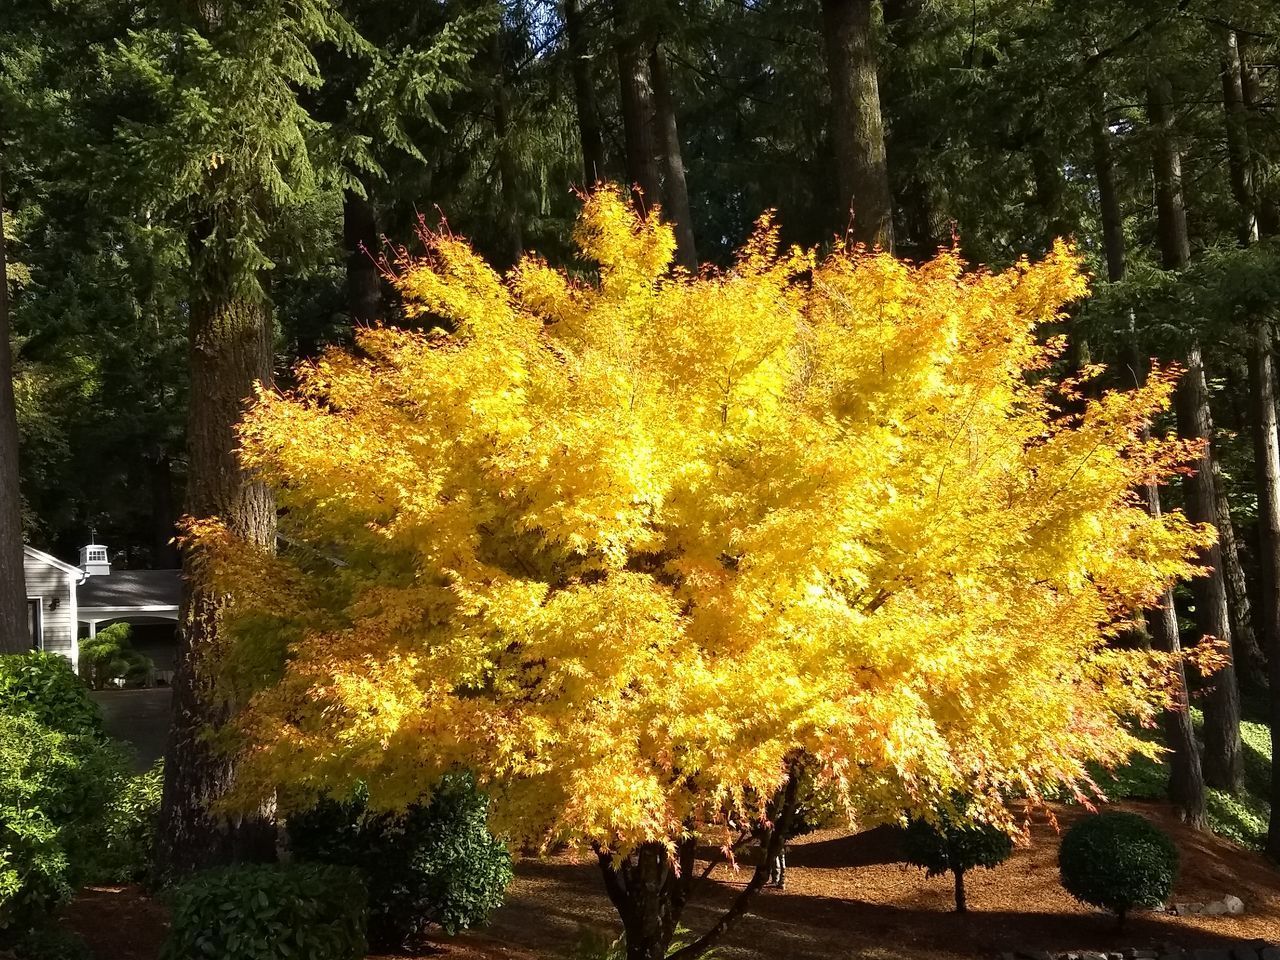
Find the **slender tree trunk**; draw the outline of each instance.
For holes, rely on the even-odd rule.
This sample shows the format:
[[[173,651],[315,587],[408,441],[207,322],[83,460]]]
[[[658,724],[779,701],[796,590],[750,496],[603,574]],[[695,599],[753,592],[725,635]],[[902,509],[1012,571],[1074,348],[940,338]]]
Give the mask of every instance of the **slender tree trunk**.
[[[1277,424],[1277,391],[1273,353],[1273,334],[1269,323],[1263,316],[1253,320],[1249,347],[1250,423],[1255,455],[1260,535],[1259,573],[1262,586],[1263,633],[1269,656],[1270,704],[1270,730],[1273,758],[1280,758],[1280,610],[1280,428]],[[1270,857],[1280,861],[1280,762],[1272,762],[1271,769],[1269,828],[1265,848]]]
[[[1180,661],[1175,670],[1175,706],[1164,713],[1162,721],[1171,751],[1169,793],[1183,820],[1201,830],[1207,826],[1205,789],[1198,747],[1190,717],[1185,671]],[[1093,104],[1092,127],[1093,149],[1108,277],[1111,282],[1123,282],[1127,273],[1127,255],[1123,227],[1123,213],[1116,184],[1110,132],[1105,121],[1105,102],[1099,95]],[[1158,606],[1146,612],[1145,617],[1150,637],[1157,649],[1177,655],[1182,650],[1173,593],[1171,589],[1163,595]],[[1127,386],[1139,387],[1147,382],[1149,362],[1142,352],[1132,311],[1128,318],[1129,333],[1126,363],[1128,369]],[[1150,482],[1143,490],[1148,512],[1155,518],[1162,514],[1159,486]]]
[[[523,257],[524,247],[519,198],[520,163],[512,140],[510,118],[510,93],[508,88],[501,30],[494,33],[495,74],[494,105],[495,134],[497,142],[503,234],[501,248],[505,266],[514,266]]]
[[[1228,151],[1228,166],[1233,196],[1240,212],[1239,239],[1244,246],[1258,241],[1259,231],[1256,205],[1253,187],[1253,173],[1247,138],[1247,115],[1241,59],[1236,34],[1232,29],[1220,30],[1221,68]]]
[[[954,888],[956,908],[956,912],[961,913],[967,913],[967,902],[964,884],[964,879],[965,871],[962,869],[957,869],[953,871],[954,877]]]
[[[631,185],[639,188],[647,205],[652,206],[662,200],[660,154],[656,134],[654,97],[648,61],[638,26],[631,20],[629,4],[619,3],[615,9],[615,47],[620,83],[620,97],[626,156],[626,172]]]
[[[587,37],[583,27],[580,0],[564,0],[563,13],[570,54],[570,69],[573,81],[580,142],[583,156],[584,185],[590,186],[604,179],[606,170],[604,143],[600,126],[600,118],[587,43]]]
[[[266,812],[230,822],[210,812],[214,804],[228,793],[235,780],[235,759],[218,751],[207,738],[226,724],[230,708],[214,694],[214,680],[221,644],[219,621],[224,599],[203,581],[198,547],[184,549],[184,587],[173,697],[173,719],[168,750],[157,847],[157,865],[160,877],[171,878],[202,868],[244,860],[271,860],[274,855],[274,827]],[[269,305],[225,294],[214,280],[191,304],[190,337],[191,403],[188,428],[189,468],[186,501],[186,513],[194,518],[219,517],[236,536],[267,549],[273,548],[276,528],[273,498],[266,486],[247,475],[238,461],[235,428],[257,383],[271,384],[273,328]]]
[[[853,240],[894,250],[892,197],[887,166],[884,126],[881,113],[876,54],[872,25],[872,0],[823,0],[823,32],[832,102],[832,135],[836,161],[837,213],[839,229],[847,227]]]
[[[1245,108],[1246,129],[1256,123],[1270,124],[1269,115],[1262,113],[1263,99],[1257,65],[1252,61],[1246,35],[1235,34],[1236,48],[1239,58],[1242,95]],[[1249,158],[1249,172],[1251,185],[1255,188],[1253,197],[1259,230],[1263,236],[1274,236],[1280,233],[1280,199],[1273,184],[1266,192],[1257,190],[1262,178],[1257,175],[1260,157],[1251,150]]]
[[[656,129],[662,157],[663,191],[667,217],[672,222],[677,244],[676,260],[679,264],[694,273],[699,268],[692,224],[692,217],[684,167],[682,149],[666,60],[660,43],[655,43],[651,51],[649,61],[654,98]]]
[[[1233,662],[1236,669],[1238,683],[1245,682],[1255,688],[1265,687],[1265,659],[1260,648],[1254,625],[1253,605],[1249,593],[1248,583],[1240,557],[1239,543],[1230,509],[1229,484],[1221,469],[1218,459],[1213,459],[1216,518],[1220,547],[1223,557],[1223,572],[1231,621]]]
[[[1191,584],[1196,600],[1196,622],[1202,633],[1224,642],[1227,662],[1212,679],[1212,687],[1204,702],[1205,724],[1205,750],[1201,760],[1206,784],[1231,791],[1239,790],[1243,772],[1238,685],[1231,657],[1231,627],[1221,548],[1216,544],[1204,551],[1201,560],[1211,571]],[[1172,92],[1168,79],[1160,79],[1149,88],[1148,111],[1154,135],[1153,172],[1156,189],[1158,238],[1164,269],[1183,270],[1190,264],[1190,249],[1181,182],[1181,156],[1174,138]],[[1207,384],[1199,343],[1191,343],[1186,357],[1187,371],[1174,397],[1180,436],[1205,444],[1194,474],[1183,481],[1187,516],[1196,523],[1215,524],[1218,516],[1213,478],[1212,421],[1209,408]]]
[[[364,327],[383,319],[381,280],[375,258],[379,248],[379,238],[375,208],[366,194],[349,189],[344,192],[343,213],[343,238],[347,254],[346,287],[348,311],[353,326]]]
[[[14,375],[8,294],[7,245],[4,232],[3,152],[0,148],[0,653],[26,652],[31,649],[31,638],[27,630],[19,461],[19,438],[13,382]]]

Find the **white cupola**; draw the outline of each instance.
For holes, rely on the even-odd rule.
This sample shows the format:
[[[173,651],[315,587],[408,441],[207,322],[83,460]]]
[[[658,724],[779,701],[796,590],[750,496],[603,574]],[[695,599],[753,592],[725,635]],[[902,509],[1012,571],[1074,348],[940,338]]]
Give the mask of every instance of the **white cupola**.
[[[80,567],[87,576],[105,576],[111,574],[111,567],[107,546],[91,543],[80,549]]]

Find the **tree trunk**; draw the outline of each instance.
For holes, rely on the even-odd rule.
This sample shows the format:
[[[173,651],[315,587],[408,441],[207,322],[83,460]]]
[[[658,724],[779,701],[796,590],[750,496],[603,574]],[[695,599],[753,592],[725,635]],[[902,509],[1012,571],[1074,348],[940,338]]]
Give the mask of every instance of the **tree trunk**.
[[[1265,126],[1271,123],[1269,114],[1263,112],[1263,100],[1257,66],[1250,58],[1246,34],[1236,34],[1235,39],[1240,65],[1241,85],[1246,124],[1260,122]],[[1253,200],[1257,216],[1259,231],[1263,236],[1274,236],[1280,233],[1280,200],[1273,184],[1267,192],[1259,192],[1257,188],[1261,179],[1257,176],[1259,156],[1251,150],[1249,158],[1250,183],[1255,189]]]
[[[661,175],[659,153],[655,127],[655,106],[650,72],[637,26],[630,21],[628,7],[620,2],[615,11],[615,47],[620,83],[620,97],[626,156],[626,172],[631,185],[639,189],[647,206],[659,203],[661,196]]]
[[[211,813],[212,806],[229,792],[235,777],[235,759],[217,750],[207,737],[226,723],[230,707],[214,694],[214,680],[220,648],[219,619],[224,599],[201,580],[199,548],[184,549],[184,587],[173,697],[173,719],[168,750],[157,847],[158,875],[171,879],[198,869],[245,860],[271,860],[274,855],[274,827],[266,811],[230,822]],[[194,518],[220,517],[234,535],[269,550],[274,547],[275,525],[274,501],[266,486],[247,475],[238,461],[235,428],[257,383],[271,384],[273,333],[269,306],[222,293],[215,282],[206,284],[207,293],[192,300],[190,326],[191,403],[188,428],[189,466],[185,512]]]
[[[1233,792],[1240,790],[1243,779],[1243,754],[1240,733],[1240,708],[1238,687],[1231,655],[1231,627],[1221,548],[1217,543],[1203,551],[1200,559],[1211,571],[1191,582],[1196,604],[1196,623],[1203,635],[1223,640],[1226,663],[1211,679],[1211,688],[1204,702],[1204,731],[1205,749],[1202,761],[1205,781],[1208,785]],[[1184,478],[1183,487],[1187,515],[1195,523],[1215,524],[1217,512],[1212,449],[1209,443],[1212,433],[1206,381],[1199,344],[1193,344],[1187,355],[1187,370],[1175,393],[1175,405],[1180,435],[1185,439],[1202,440],[1205,445],[1195,467],[1195,473]]]
[[[1253,321],[1249,347],[1250,424],[1254,447],[1258,497],[1260,554],[1259,559],[1259,576],[1262,586],[1263,635],[1269,657],[1271,743],[1273,758],[1280,758],[1280,610],[1280,429],[1277,424],[1277,392],[1273,355],[1273,336],[1269,322],[1260,316]],[[1280,861],[1280,762],[1272,762],[1271,769],[1269,828],[1265,848],[1270,857]]]
[[[887,166],[884,128],[881,113],[872,20],[872,0],[823,0],[823,32],[832,102],[832,133],[836,164],[838,226],[858,242],[892,251],[894,246],[891,192]]]
[[[956,910],[959,913],[967,913],[967,902],[964,884],[964,876],[965,872],[962,868],[953,870],[954,878],[954,887]]]
[[[1171,751],[1169,795],[1184,821],[1199,829],[1207,827],[1206,800],[1199,750],[1190,717],[1185,671],[1180,661],[1175,669],[1175,706],[1163,714],[1162,722]],[[1093,148],[1108,275],[1110,282],[1122,282],[1128,273],[1123,227],[1123,214],[1116,185],[1110,133],[1105,121],[1105,102],[1100,94],[1095,100],[1092,119]],[[1177,655],[1182,650],[1173,593],[1171,589],[1163,595],[1158,606],[1145,612],[1148,633],[1157,649]],[[1149,362],[1142,354],[1134,317],[1130,312],[1127,358],[1128,376],[1126,386],[1139,387],[1147,382]],[[1159,487],[1152,482],[1144,487],[1147,510],[1154,517],[1161,516],[1162,508]],[[1150,432],[1144,427],[1144,438]]]
[[[1240,557],[1239,544],[1230,510],[1230,500],[1228,482],[1221,469],[1218,460],[1213,458],[1216,517],[1215,524],[1219,532],[1219,543],[1223,558],[1223,572],[1228,601],[1232,635],[1232,656],[1238,682],[1259,689],[1265,686],[1265,660],[1254,629],[1252,602],[1249,595],[1248,583]]]
[[[344,192],[343,213],[343,237],[347,255],[346,286],[348,310],[352,325],[356,327],[364,327],[382,320],[382,295],[380,274],[375,259],[380,248],[375,208],[366,194],[349,189]]]
[[[1259,232],[1256,206],[1253,188],[1252,166],[1247,139],[1247,116],[1241,60],[1235,32],[1229,28],[1220,31],[1221,68],[1228,151],[1228,166],[1233,196],[1240,212],[1239,239],[1244,246],[1258,241]]]
[[[655,43],[650,54],[649,63],[654,99],[656,130],[662,156],[663,190],[667,218],[673,225],[677,246],[676,261],[691,272],[697,272],[698,262],[692,224],[692,218],[677,122],[665,56],[659,43]]]
[[[591,186],[605,178],[605,155],[603,138],[601,133],[599,112],[585,33],[583,27],[579,0],[564,0],[563,12],[570,56],[570,67],[573,83],[580,141],[583,157],[584,185]]]
[[[494,115],[500,183],[501,218],[503,233],[501,240],[503,265],[510,267],[518,263],[524,252],[522,224],[520,216],[519,189],[520,165],[511,136],[510,113],[510,96],[505,73],[505,62],[501,30],[494,33],[495,74]]]
[[[19,438],[13,382],[14,375],[8,294],[7,247],[4,230],[3,151],[0,151],[0,653],[29,652],[32,644],[26,621],[26,603],[19,464]]]

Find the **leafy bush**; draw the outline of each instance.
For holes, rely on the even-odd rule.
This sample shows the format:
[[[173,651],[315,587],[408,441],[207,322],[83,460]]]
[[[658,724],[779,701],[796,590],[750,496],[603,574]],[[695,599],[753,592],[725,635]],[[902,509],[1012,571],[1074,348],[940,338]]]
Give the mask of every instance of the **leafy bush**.
[[[500,905],[512,876],[510,852],[489,833],[487,826],[488,799],[477,791],[470,776],[457,775],[445,778],[425,805],[416,805],[402,815],[376,814],[367,810],[363,794],[346,803],[323,801],[310,811],[289,818],[288,829],[292,852],[299,859],[358,868],[366,880],[370,900],[369,935],[371,944],[378,949],[396,949],[419,934],[429,922],[437,924],[449,932],[482,923],[493,909]]]
[[[82,938],[72,932],[50,925],[45,925],[30,931],[18,939],[13,949],[13,954],[16,960],[95,960],[94,955]]]
[[[993,868],[1008,859],[1013,849],[1012,840],[1005,831],[989,824],[963,821],[963,803],[955,816],[944,810],[938,812],[935,820],[913,818],[909,820],[903,839],[906,861],[926,869],[927,877],[941,876],[949,871],[954,875],[957,912],[967,912],[964,884],[964,873],[976,868]]]
[[[1063,886],[1080,901],[1112,911],[1123,921],[1130,910],[1136,907],[1156,907],[1162,905],[1170,895],[1177,876],[1179,856],[1172,840],[1162,831],[1140,815],[1123,812],[1109,812],[1082,818],[1066,833],[1059,850],[1059,867]]]
[[[66,734],[46,727],[29,714],[0,715],[0,931],[14,932],[37,926],[56,905],[69,897],[75,885],[89,871],[94,852],[102,847],[110,810],[108,800],[127,775],[127,760],[120,750],[96,736]]]
[[[102,841],[89,872],[92,879],[101,882],[131,882],[145,879],[152,865],[163,783],[163,762],[159,761],[148,771],[123,778],[110,799]]]
[[[112,685],[112,681],[122,679],[128,682],[142,682],[155,667],[151,659],[133,649],[131,644],[132,628],[128,623],[116,623],[102,629],[93,637],[82,640],[80,644],[80,662],[82,673],[92,689],[100,689]]]
[[[75,673],[67,659],[55,653],[34,652],[21,654],[0,655],[0,714],[26,714],[50,729],[70,734],[102,735],[102,722],[100,712],[89,696],[87,687]]]
[[[239,866],[200,873],[170,891],[172,914],[170,933],[162,951],[162,960],[190,960],[204,956],[221,960],[361,960],[365,955],[366,892],[355,871],[322,865],[307,864],[284,866]]]

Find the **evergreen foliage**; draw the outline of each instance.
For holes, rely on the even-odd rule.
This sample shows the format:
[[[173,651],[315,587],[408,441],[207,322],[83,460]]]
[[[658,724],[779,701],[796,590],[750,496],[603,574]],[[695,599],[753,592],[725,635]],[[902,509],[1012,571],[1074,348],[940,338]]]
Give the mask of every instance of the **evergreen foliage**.
[[[1088,816],[1073,824],[1062,840],[1059,853],[1060,874],[1064,887],[1080,901],[1115,913],[1121,923],[1134,908],[1158,908],[1168,900],[1177,877],[1179,857],[1172,840],[1162,831],[1139,814],[1124,812],[1109,812]]]

